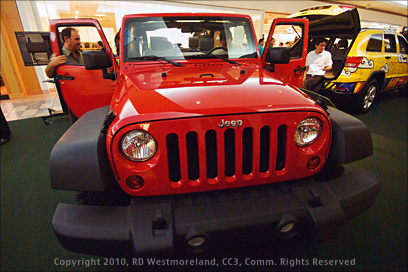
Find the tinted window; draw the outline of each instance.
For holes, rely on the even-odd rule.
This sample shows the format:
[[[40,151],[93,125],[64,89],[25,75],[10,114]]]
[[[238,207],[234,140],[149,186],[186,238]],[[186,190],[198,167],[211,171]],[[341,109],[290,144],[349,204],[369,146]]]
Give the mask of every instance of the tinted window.
[[[407,43],[403,37],[399,36],[397,36],[398,38],[400,49],[399,53],[400,51],[400,53],[407,54],[408,52],[408,47]]]
[[[385,52],[396,53],[396,46],[395,35],[391,34],[385,34],[384,40]]]
[[[374,52],[381,52],[382,46],[382,34],[375,34],[371,36],[367,46],[367,50],[365,51]]]

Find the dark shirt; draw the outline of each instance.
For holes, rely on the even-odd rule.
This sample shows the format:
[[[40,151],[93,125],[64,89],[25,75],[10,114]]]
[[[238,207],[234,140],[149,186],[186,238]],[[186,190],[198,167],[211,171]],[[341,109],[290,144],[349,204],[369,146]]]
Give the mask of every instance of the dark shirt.
[[[64,45],[62,48],[62,52],[66,57],[67,55],[67,60],[65,64],[75,64],[84,65],[82,54],[80,51],[77,51],[76,53],[79,59],[75,58],[75,57]]]

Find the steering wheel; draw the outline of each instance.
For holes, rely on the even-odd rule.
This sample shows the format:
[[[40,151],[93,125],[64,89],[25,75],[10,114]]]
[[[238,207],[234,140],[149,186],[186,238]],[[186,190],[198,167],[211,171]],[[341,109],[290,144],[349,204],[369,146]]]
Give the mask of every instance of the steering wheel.
[[[213,52],[218,50],[222,50],[226,52],[228,51],[227,47],[217,47],[210,49],[205,55],[205,56],[214,55]]]

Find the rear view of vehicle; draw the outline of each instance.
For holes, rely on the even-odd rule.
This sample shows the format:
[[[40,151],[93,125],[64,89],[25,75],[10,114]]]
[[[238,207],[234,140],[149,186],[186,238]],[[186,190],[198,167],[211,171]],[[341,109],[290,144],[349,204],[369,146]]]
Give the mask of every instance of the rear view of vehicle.
[[[313,39],[324,36],[328,41],[326,49],[331,52],[333,63],[333,69],[325,74],[325,83],[320,93],[328,97],[341,109],[354,112],[365,113],[371,108],[376,98],[380,92],[398,88],[402,94],[406,95],[408,74],[407,51],[407,41],[403,36],[388,30],[378,29],[366,29],[360,30],[360,23],[357,9],[350,6],[323,6],[305,10],[289,16],[295,18],[308,18],[310,23],[310,36],[309,51],[313,50]],[[343,31],[336,31],[335,27],[328,27],[326,22],[332,22],[342,27]],[[347,22],[354,22],[345,24],[341,20],[348,18]],[[312,25],[319,26],[314,29]]]

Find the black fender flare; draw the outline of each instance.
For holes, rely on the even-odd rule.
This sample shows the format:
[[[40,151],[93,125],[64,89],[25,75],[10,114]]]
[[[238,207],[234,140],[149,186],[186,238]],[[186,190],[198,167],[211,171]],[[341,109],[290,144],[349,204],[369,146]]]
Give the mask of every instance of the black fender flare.
[[[79,191],[103,191],[107,189],[111,183],[116,181],[112,173],[107,155],[106,146],[106,135],[101,133],[101,129],[108,112],[110,106],[106,106],[88,112],[79,119],[69,128],[53,147],[50,157],[50,165],[51,185],[53,189]]]
[[[373,154],[373,144],[370,130],[363,122],[356,118],[335,108],[329,106],[327,110],[332,124],[332,140],[328,160],[340,162],[346,164],[360,160],[370,156]]]

